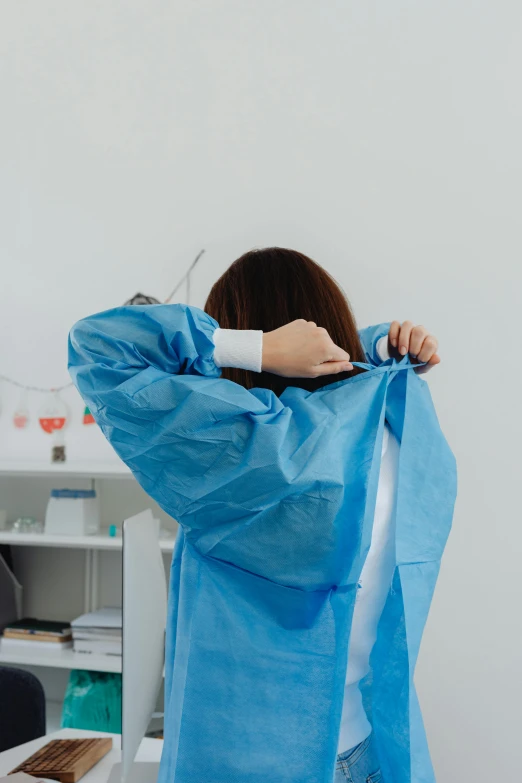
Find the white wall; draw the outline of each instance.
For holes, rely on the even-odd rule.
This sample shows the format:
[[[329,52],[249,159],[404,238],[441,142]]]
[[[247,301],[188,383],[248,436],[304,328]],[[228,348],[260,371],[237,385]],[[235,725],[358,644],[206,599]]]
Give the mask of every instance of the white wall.
[[[161,298],[201,246],[208,250],[195,276],[193,303],[201,305],[212,281],[238,254],[255,245],[277,244],[299,248],[325,265],[344,285],[362,325],[395,317],[423,322],[439,335],[444,362],[430,380],[440,416],[460,465],[460,494],[455,524],[423,645],[417,678],[439,782],[508,780],[518,771],[521,688],[519,459],[521,430],[518,402],[521,372],[512,336],[519,330],[522,171],[522,116],[519,80],[522,64],[522,7],[514,0],[369,3],[298,0],[166,2],[49,0],[3,3],[0,147],[2,157],[1,204],[0,370],[25,381],[53,385],[66,381],[65,342],[70,323],[88,312],[118,304],[140,288]],[[16,401],[4,385],[0,451],[46,455],[50,444],[40,432],[14,433],[8,415]],[[69,435],[70,456],[97,454],[102,442],[73,422]],[[78,421],[80,403],[70,398]]]

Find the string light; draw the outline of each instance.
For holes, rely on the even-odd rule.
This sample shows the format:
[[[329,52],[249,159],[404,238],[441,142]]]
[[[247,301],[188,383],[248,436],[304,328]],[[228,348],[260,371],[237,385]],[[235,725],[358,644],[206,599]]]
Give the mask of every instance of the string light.
[[[43,387],[35,385],[24,384],[6,375],[0,374],[0,381],[25,391],[29,392],[49,394],[58,394],[73,386],[72,381],[56,387]],[[169,304],[185,281],[187,285],[187,293],[186,300],[188,305],[190,302],[190,277],[196,265],[205,251],[201,250],[191,264],[187,271],[179,281],[172,292],[164,303]],[[159,302],[155,299],[138,293],[126,303],[136,305],[147,304],[152,301]]]
[[[72,381],[59,387],[42,387],[24,384],[0,373],[0,380],[18,388],[28,391],[39,393],[50,393],[54,392],[58,393],[72,386]]]

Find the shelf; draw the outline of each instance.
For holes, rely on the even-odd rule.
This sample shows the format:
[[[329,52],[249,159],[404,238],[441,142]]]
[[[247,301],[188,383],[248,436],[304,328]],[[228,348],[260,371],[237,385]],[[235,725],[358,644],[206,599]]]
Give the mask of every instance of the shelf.
[[[52,464],[44,462],[16,461],[5,461],[0,461],[0,476],[21,477],[54,477],[65,476],[69,477],[109,479],[133,478],[131,471],[123,462],[69,462]]]
[[[108,533],[90,536],[56,535],[41,533],[19,533],[8,531],[0,531],[0,544],[20,546],[64,548],[74,549],[117,550],[122,550],[122,537],[110,537]],[[175,538],[170,539],[159,539],[161,552],[173,552]]]
[[[120,656],[75,653],[72,649],[63,650],[58,653],[39,650],[35,651],[9,651],[3,652],[0,642],[0,664],[39,666],[66,669],[79,669],[92,671],[113,672],[121,673],[122,667],[122,660]]]
[[[50,668],[73,669],[118,673],[122,673],[122,656],[115,656],[96,654],[76,653],[71,649],[64,650],[59,653],[47,653],[41,650],[33,652],[29,651],[18,652],[13,651],[3,652],[0,640],[0,665],[5,664],[29,666],[41,666]],[[165,676],[164,668],[161,676]]]

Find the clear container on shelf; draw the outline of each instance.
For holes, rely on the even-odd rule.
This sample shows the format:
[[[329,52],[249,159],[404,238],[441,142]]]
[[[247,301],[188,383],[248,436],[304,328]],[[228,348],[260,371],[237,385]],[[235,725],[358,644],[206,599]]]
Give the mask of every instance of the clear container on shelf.
[[[81,536],[98,534],[100,527],[100,518],[98,500],[95,490],[74,490],[64,489],[60,490],[54,489],[48,502],[45,521],[45,533],[55,535],[76,535]]]

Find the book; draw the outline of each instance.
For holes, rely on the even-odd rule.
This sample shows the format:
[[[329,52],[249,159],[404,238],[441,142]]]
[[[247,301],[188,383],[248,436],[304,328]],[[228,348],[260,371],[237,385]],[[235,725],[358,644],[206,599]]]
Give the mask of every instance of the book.
[[[23,641],[36,641],[59,645],[72,640],[72,632],[66,635],[48,634],[41,632],[31,632],[6,629],[3,634],[3,638],[15,639]]]
[[[35,618],[22,618],[20,620],[6,624],[4,631],[4,635],[14,633],[19,635],[32,636],[51,636],[59,639],[71,635],[71,628],[70,623],[63,621],[53,621],[39,620]]]

